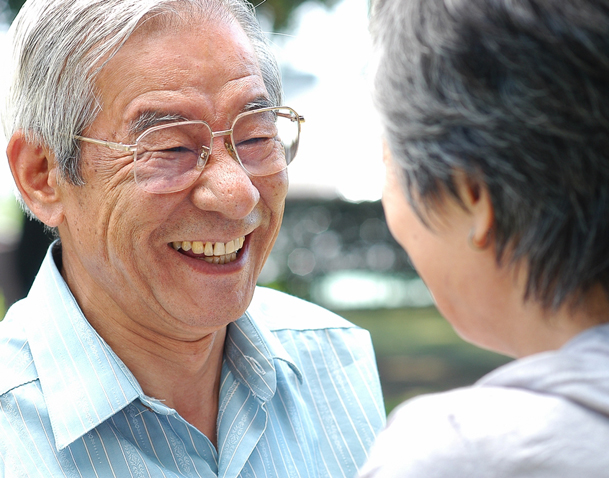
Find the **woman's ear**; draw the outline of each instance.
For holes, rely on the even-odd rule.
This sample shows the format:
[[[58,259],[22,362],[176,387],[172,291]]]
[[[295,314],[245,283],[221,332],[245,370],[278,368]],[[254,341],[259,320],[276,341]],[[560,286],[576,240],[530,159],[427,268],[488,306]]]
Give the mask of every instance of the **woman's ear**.
[[[58,172],[54,154],[46,146],[28,140],[22,131],[17,131],[12,135],[7,148],[7,154],[11,171],[18,189],[24,202],[35,216],[49,227],[57,227],[63,220],[63,206],[61,200],[60,188],[58,186]]]
[[[494,222],[494,211],[489,191],[486,185],[480,180],[469,177],[459,171],[454,178],[457,191],[464,205],[471,215],[473,222],[469,240],[475,246],[479,249],[483,249],[487,247],[491,238]]]

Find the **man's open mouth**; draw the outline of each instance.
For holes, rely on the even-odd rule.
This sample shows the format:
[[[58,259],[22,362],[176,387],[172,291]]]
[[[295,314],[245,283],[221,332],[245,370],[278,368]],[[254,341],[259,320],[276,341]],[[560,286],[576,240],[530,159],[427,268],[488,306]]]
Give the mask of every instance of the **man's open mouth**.
[[[187,241],[175,241],[171,243],[174,249],[183,254],[191,257],[204,260],[209,263],[216,264],[226,264],[236,260],[238,251],[242,248],[245,241],[243,236],[225,243],[221,242]]]

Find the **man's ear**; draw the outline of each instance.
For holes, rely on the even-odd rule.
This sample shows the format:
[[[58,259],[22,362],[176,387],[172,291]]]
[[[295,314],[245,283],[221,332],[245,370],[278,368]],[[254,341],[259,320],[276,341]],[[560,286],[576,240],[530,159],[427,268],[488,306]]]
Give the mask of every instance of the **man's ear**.
[[[458,172],[454,178],[458,193],[464,205],[471,215],[473,220],[470,241],[479,248],[484,248],[488,246],[491,239],[494,223],[494,211],[488,187],[481,180],[466,176],[463,172]]]
[[[46,225],[50,227],[57,227],[63,220],[63,205],[61,201],[60,189],[58,185],[58,172],[54,154],[46,147],[40,144],[29,141],[21,130],[12,135],[7,148],[7,154],[13,177],[23,200],[33,214]]]

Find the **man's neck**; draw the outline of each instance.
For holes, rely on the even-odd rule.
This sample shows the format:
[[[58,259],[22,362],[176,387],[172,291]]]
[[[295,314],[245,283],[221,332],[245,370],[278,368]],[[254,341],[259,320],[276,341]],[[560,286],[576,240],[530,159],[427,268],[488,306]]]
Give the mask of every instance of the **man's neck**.
[[[195,340],[185,340],[168,337],[133,323],[130,328],[114,321],[87,319],[134,375],[147,396],[160,400],[167,406],[174,409],[188,422],[208,437],[213,444],[217,446],[217,434],[216,425],[224,346],[227,328],[225,327],[209,333]]]
[[[226,327],[193,343],[172,344],[182,348],[179,350],[156,346],[143,348],[134,343],[133,345],[126,344],[125,350],[115,350],[123,348],[121,344],[111,345],[140,383],[146,395],[163,401],[165,405],[176,410],[183,418],[206,435],[213,444],[217,444],[216,422],[218,410],[222,363]]]
[[[213,326],[197,325],[169,316],[167,312],[158,308],[154,310],[148,307],[145,301],[136,302],[130,309],[134,316],[127,315],[122,307],[102,291],[95,292],[97,284],[87,282],[87,274],[78,274],[66,266],[65,253],[61,272],[88,321],[135,376],[146,395],[162,401],[165,405],[176,410],[181,416],[207,436],[216,445],[216,425],[223,354],[227,326],[217,325]]]

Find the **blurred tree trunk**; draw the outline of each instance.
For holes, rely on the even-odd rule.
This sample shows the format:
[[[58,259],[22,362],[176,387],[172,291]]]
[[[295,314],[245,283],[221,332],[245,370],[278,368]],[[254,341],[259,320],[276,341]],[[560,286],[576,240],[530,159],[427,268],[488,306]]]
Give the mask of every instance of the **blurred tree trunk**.
[[[331,6],[338,2],[338,0],[247,0],[263,12],[273,18],[273,26],[276,31],[284,30],[290,27],[290,21],[296,8],[307,1],[312,1],[326,5]],[[25,0],[0,0],[0,5],[4,4],[8,6],[14,17],[25,2]]]

